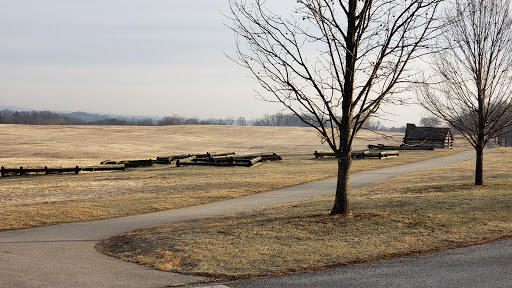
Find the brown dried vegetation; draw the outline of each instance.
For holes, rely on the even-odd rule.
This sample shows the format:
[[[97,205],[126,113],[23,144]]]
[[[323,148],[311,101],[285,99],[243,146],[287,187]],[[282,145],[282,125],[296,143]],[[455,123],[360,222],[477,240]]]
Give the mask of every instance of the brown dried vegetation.
[[[275,275],[299,271],[304,271],[447,249],[512,237],[512,179],[508,171],[512,170],[512,159],[508,156],[511,148],[500,148],[487,155],[488,163],[485,173],[488,180],[488,186],[471,186],[473,160],[448,166],[404,175],[363,187],[353,189],[351,197],[354,212],[347,217],[327,215],[332,196],[328,196],[232,216],[160,226],[125,234],[99,244],[99,249],[115,257],[169,271],[226,278],[234,278]]]
[[[266,163],[253,168],[185,167],[176,168],[172,165],[156,165],[146,168],[129,169],[125,171],[72,174],[13,177],[0,177],[0,230],[24,228],[67,222],[73,222],[124,216],[178,208],[256,193],[336,176],[336,163],[330,159],[314,160],[313,151],[325,149],[315,132],[307,128],[285,127],[190,126],[148,127],[106,126],[50,126],[0,125],[2,136],[2,148],[0,152],[0,166],[69,166],[95,164],[107,159],[117,160],[146,159],[178,154],[232,151],[238,154],[261,152],[278,152],[284,157],[283,161]],[[406,161],[411,162],[430,157],[429,152],[380,161],[376,160],[360,160],[354,166],[354,170],[369,169],[397,164]],[[397,144],[393,139],[385,139],[367,130],[357,141],[362,149],[369,143],[382,143]],[[403,134],[390,134],[399,142]],[[434,154],[452,153],[452,151],[442,151]]]

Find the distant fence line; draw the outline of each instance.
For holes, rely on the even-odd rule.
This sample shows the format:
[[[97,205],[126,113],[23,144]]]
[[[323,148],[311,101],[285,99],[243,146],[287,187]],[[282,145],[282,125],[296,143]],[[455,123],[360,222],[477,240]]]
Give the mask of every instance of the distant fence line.
[[[97,171],[124,170],[127,168],[132,168],[153,166],[153,164],[159,164],[168,165],[175,163],[176,167],[191,165],[216,166],[241,166],[250,167],[264,161],[275,161],[283,159],[277,153],[236,156],[234,152],[222,153],[207,153],[203,154],[184,154],[172,156],[160,156],[155,159],[131,160],[122,160],[118,161],[108,160],[103,161],[98,165],[77,166],[64,168],[60,167],[22,167],[17,168],[1,166],[0,173],[2,177],[14,175],[41,174],[50,174],[71,173],[78,174],[82,171],[92,172]]]
[[[78,166],[66,168],[60,168],[50,167],[46,166],[42,168],[38,168],[30,167],[26,168],[22,166],[18,168],[2,167],[0,169],[1,176],[4,177],[7,175],[25,175],[29,173],[59,174],[62,173],[73,173],[77,174],[82,171],[97,171],[120,170],[124,170],[126,165],[99,165],[97,166],[81,166],[83,167]]]

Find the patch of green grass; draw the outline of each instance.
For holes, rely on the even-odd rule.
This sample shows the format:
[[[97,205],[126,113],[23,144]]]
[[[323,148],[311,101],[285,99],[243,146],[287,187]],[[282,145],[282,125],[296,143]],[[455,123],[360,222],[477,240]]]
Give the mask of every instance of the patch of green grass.
[[[512,171],[512,161],[502,155],[511,149],[497,149],[485,156],[487,185],[483,186],[471,186],[473,179],[474,160],[448,166],[399,176],[352,190],[350,198],[353,211],[349,216],[327,216],[333,196],[325,196],[306,201],[230,216],[154,227],[121,235],[108,240],[98,245],[99,250],[115,257],[168,271],[225,278],[233,278],[274,275],[299,271],[304,271],[451,248],[485,242],[512,236],[512,177],[502,177],[502,171]]]

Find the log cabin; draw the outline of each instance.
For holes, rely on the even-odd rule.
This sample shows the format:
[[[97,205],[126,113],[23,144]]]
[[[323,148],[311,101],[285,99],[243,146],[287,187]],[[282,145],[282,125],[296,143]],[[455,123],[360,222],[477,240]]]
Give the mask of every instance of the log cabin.
[[[421,145],[431,145],[437,148],[452,148],[453,140],[453,136],[450,128],[426,127],[418,127],[414,124],[408,123],[406,128],[406,132],[404,137],[403,144],[412,146]]]

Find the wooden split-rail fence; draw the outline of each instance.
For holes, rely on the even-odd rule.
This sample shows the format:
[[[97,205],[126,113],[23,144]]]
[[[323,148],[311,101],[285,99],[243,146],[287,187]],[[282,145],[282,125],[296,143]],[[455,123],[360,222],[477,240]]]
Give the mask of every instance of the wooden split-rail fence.
[[[352,158],[355,159],[376,158],[381,159],[399,156],[399,151],[390,150],[384,151],[382,151],[370,149],[371,150],[353,151],[352,154]],[[332,152],[321,152],[315,151],[314,156],[315,154],[315,158],[337,157],[336,156],[336,154]]]
[[[147,159],[142,160],[126,160],[118,161],[106,160],[101,162],[101,165],[123,165],[127,168],[145,167],[152,166],[154,162],[152,159]]]
[[[161,163],[159,164],[170,164],[175,161],[177,165],[179,163],[177,162],[189,161],[193,159],[203,159],[215,157],[220,157],[224,156],[235,155],[235,152],[225,152],[221,153],[213,152],[208,152],[204,154],[185,154],[170,156],[163,156],[157,157],[156,161]]]
[[[0,169],[0,173],[2,177],[9,175],[20,175],[20,176],[32,173],[40,174],[41,173],[48,174],[71,173],[77,174],[82,171],[97,171],[120,170],[124,170],[126,166],[122,165],[91,165],[87,166],[79,166],[63,168],[61,167],[47,167],[49,166],[41,167],[24,167],[22,166],[18,168],[4,167],[2,166]]]
[[[283,159],[275,153],[270,154],[235,156],[234,152],[226,153],[185,154],[170,156],[162,156],[155,159],[131,160],[107,160],[103,161],[98,165],[78,166],[65,168],[59,167],[21,167],[17,168],[7,167],[0,167],[1,177],[14,175],[41,174],[73,173],[78,174],[82,171],[86,171],[91,172],[96,171],[125,170],[126,168],[147,167],[157,164],[169,165],[175,162],[177,167],[188,165],[219,166],[244,166],[249,167],[263,161],[272,161]]]
[[[194,156],[177,160],[176,164],[178,167],[183,166],[189,165],[202,166],[213,166],[234,167],[239,166],[246,167],[250,167],[264,161],[275,161],[282,160],[281,156],[275,153],[270,154],[261,154],[253,155],[237,156],[221,155],[202,157],[198,157]],[[235,153],[230,154],[234,155]]]
[[[437,148],[443,148],[438,145],[430,144],[409,145],[391,146],[381,144],[375,145],[370,144],[369,146],[368,144],[368,149],[383,150],[434,150]]]

